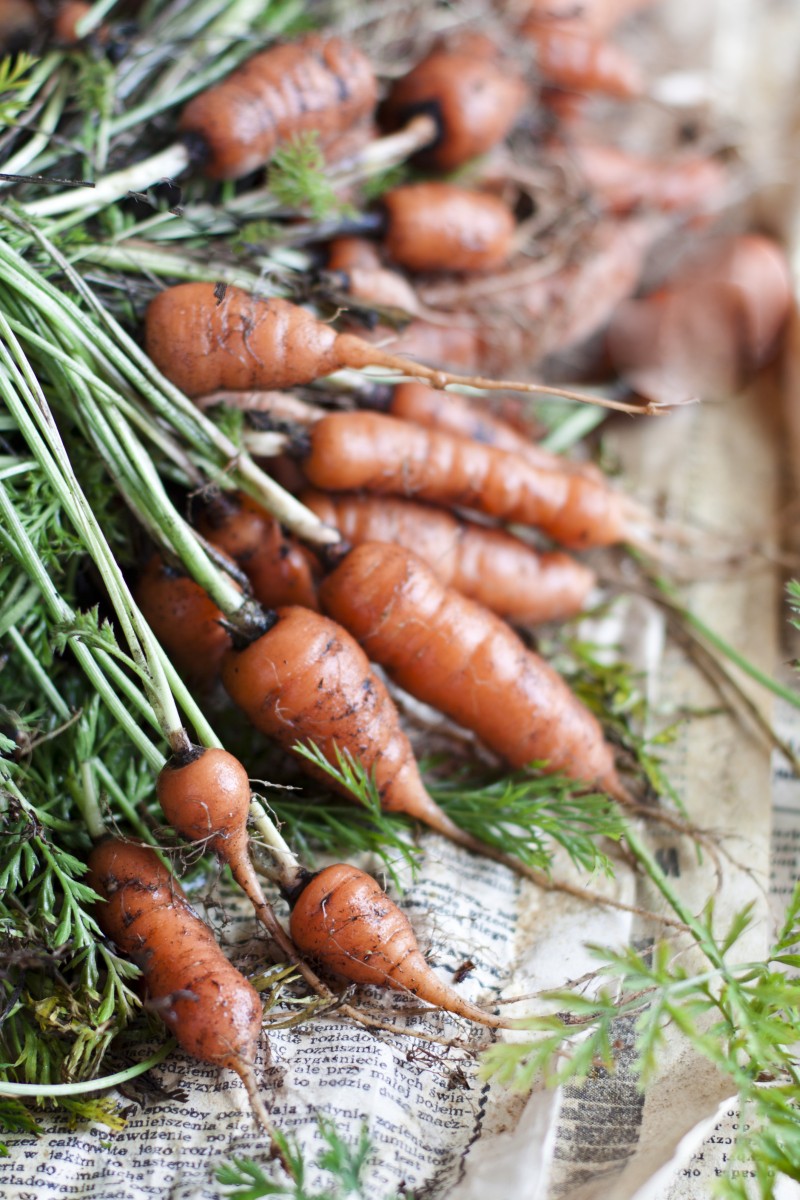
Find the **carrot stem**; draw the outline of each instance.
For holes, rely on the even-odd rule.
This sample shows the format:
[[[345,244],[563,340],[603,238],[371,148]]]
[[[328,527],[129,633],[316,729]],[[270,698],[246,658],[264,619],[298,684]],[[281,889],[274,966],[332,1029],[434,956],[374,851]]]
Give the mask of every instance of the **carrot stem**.
[[[10,553],[14,555],[40,590],[55,621],[67,625],[75,623],[75,613],[60,595],[51,580],[13,506],[6,490],[0,482],[0,513],[7,530],[0,529],[0,538],[5,542]],[[101,666],[108,656],[76,637],[69,638],[70,648],[93,686],[135,747],[155,771],[160,770],[165,760],[163,755],[152,743],[141,728],[133,721],[127,708]]]
[[[253,798],[250,807],[250,820],[275,859],[281,882],[284,888],[290,890],[297,886],[302,877],[303,871],[298,859],[283,838],[275,824],[269,818],[263,806],[257,799]]]
[[[182,174],[188,169],[190,158],[187,148],[181,143],[176,143],[149,158],[106,176],[86,191],[72,189],[31,202],[24,207],[24,211],[33,218],[52,217],[81,210],[81,220],[131,192],[141,192],[150,185],[163,179],[171,179]]]
[[[163,1061],[174,1049],[177,1043],[171,1038],[156,1051],[142,1062],[107,1076],[80,1082],[57,1084],[29,1084],[0,1081],[0,1095],[39,1098],[80,1095],[104,1090],[121,1085],[145,1073]]]

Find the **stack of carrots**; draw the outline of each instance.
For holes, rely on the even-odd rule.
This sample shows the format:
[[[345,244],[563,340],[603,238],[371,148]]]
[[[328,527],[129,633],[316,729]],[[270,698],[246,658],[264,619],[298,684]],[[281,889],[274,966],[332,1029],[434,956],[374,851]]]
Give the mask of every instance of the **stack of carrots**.
[[[226,81],[188,103],[177,126],[191,163],[212,181],[239,179],[266,164],[277,146],[313,129],[331,162],[354,159],[374,142],[377,121],[386,140],[406,138],[417,177],[386,192],[358,229],[325,245],[327,271],[364,308],[402,310],[404,327],[358,328],[346,313],[336,326],[286,299],[263,299],[209,282],[169,287],[153,300],[145,316],[145,347],[158,369],[199,403],[216,393],[270,421],[299,472],[300,501],[330,530],[325,551],[301,541],[243,494],[208,495],[196,508],[197,530],[225,554],[263,611],[246,637],[178,565],[152,558],[135,581],[138,602],[171,658],[202,695],[220,680],[232,701],[262,733],[293,755],[298,742],[313,743],[332,765],[349,753],[373,776],[384,809],[405,812],[472,851],[510,861],[455,827],[429,795],[376,662],[397,685],[470,730],[494,756],[511,767],[563,773],[626,804],[633,800],[598,721],[512,627],[576,616],[595,585],[593,568],[573,554],[628,542],[652,552],[662,533],[658,522],[590,465],[549,454],[483,402],[442,390],[453,383],[508,390],[496,375],[517,375],[528,392],[555,357],[595,337],[593,365],[620,369],[641,406],[736,384],[771,356],[789,305],[788,272],[777,246],[758,234],[718,237],[709,231],[733,189],[730,169],[716,157],[681,151],[669,164],[648,161],[595,140],[594,101],[632,106],[646,93],[642,70],[609,38],[615,27],[648,0],[584,0],[561,11],[561,0],[527,0],[497,12],[497,37],[466,31],[430,45],[407,74],[382,90],[365,55],[345,39],[314,34],[258,54]],[[400,988],[475,1020],[502,1025],[439,984],[420,954],[407,921],[370,878],[343,863],[312,877],[298,867],[280,878],[292,910],[290,940],[270,911],[248,858],[246,827],[250,795],[246,769],[223,751],[183,746],[158,781],[164,814],[181,837],[206,842],[230,867],[284,953],[311,959],[330,975]],[[209,935],[154,855],[137,844],[102,842],[91,858],[93,887],[108,900],[99,918],[121,949],[139,957],[154,998],[186,990],[198,996],[196,1007],[173,1005],[169,1019],[183,1045],[198,1057],[239,1071],[265,1124],[252,1079],[260,1008],[250,985],[220,962]],[[514,161],[515,129],[536,127],[541,168],[569,180],[564,199],[576,234],[556,262],[537,252],[524,202],[538,203],[531,167]],[[652,294],[633,299],[654,244],[691,228],[704,230],[703,247]],[[325,393],[326,375],[374,366],[413,378],[389,391],[366,379],[349,397]],[[319,405],[294,398],[288,422],[281,406],[284,390],[315,385]],[[199,950],[184,959],[171,954],[176,937]],[[717,350],[710,368],[704,354],[712,335]]]

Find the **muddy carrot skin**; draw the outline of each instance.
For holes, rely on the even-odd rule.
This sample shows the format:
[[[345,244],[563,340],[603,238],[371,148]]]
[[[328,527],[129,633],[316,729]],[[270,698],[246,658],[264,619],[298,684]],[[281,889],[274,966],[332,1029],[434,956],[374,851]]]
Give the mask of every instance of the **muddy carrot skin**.
[[[221,83],[192,99],[184,110],[178,128],[196,150],[207,175],[213,179],[238,179],[268,162],[277,146],[300,134],[311,131],[318,133],[323,148],[372,115],[378,97],[375,77],[367,58],[354,46],[342,38],[311,34],[291,44],[273,47],[253,57]]]
[[[295,900],[290,923],[292,937],[298,948],[332,972],[353,982],[393,988],[415,996],[437,1007],[490,1027],[509,1027],[509,1021],[488,1014],[460,996],[453,988],[442,982],[424,959],[409,921],[371,876],[348,864],[335,864],[313,876]]]
[[[409,742],[401,728],[397,710],[361,648],[349,633],[330,619],[302,607],[278,608],[271,628],[243,650],[232,649],[223,662],[222,679],[228,694],[256,727],[291,753],[296,742],[314,742],[331,764],[337,764],[336,749],[352,753],[374,777],[383,809],[404,812],[435,828],[460,834],[426,792]],[[329,786],[334,786],[328,775],[319,776]],[[300,758],[303,768],[309,770],[307,760]]]
[[[212,284],[188,284],[166,289],[149,304],[146,317],[146,350],[158,367],[189,396],[198,396],[224,389],[243,391],[286,387],[310,382],[343,366],[336,346],[337,333],[303,309],[280,299],[260,300],[236,288],[228,287],[220,301]]]
[[[295,604],[317,609],[314,558],[280,527],[279,522],[246,495],[241,494],[233,498],[222,496],[211,502],[196,521],[200,532],[238,564],[250,582],[254,597],[267,608]]]
[[[536,52],[536,69],[543,80],[548,84],[582,92],[599,93],[619,99],[630,99],[643,95],[644,81],[638,65],[622,50],[613,44],[580,31],[566,28],[534,18],[523,25],[520,33],[534,44]]]
[[[40,23],[34,5],[27,0],[5,0],[0,7],[0,50],[8,52],[24,49],[36,33]]]
[[[331,491],[366,491],[473,509],[504,521],[534,525],[568,548],[608,545],[626,540],[626,499],[603,481],[537,467],[518,455],[431,429],[425,429],[379,413],[341,413],[326,415],[308,430],[309,450],[302,460],[303,470],[313,487]]]
[[[618,215],[624,215],[640,208],[669,212],[704,213],[720,205],[729,186],[729,174],[720,161],[704,156],[693,155],[666,161],[631,154],[613,146],[582,140],[568,144],[567,153],[577,166],[594,197],[604,209]]]
[[[416,556],[401,547],[372,543],[356,547],[321,585],[322,606],[360,641],[370,658],[381,664],[398,685],[474,732],[491,749],[513,767],[522,768],[535,762],[618,796],[625,794],[614,767],[613,755],[594,716],[575,698],[559,675],[525,645],[500,618],[451,589],[444,589],[432,571]]]
[[[574,462],[544,450],[514,426],[493,413],[486,405],[454,392],[442,393],[423,384],[407,383],[396,386],[386,409],[389,415],[427,427],[452,433],[491,446],[518,454],[539,466],[555,470],[597,475],[596,468],[588,464]]]
[[[692,395],[723,396],[740,387],[773,355],[793,304],[790,272],[783,250],[769,238],[754,234],[715,239],[659,290],[641,299],[628,301],[618,307],[606,336],[610,359],[632,386],[643,395],[671,400]]]
[[[147,563],[134,588],[134,596],[148,623],[177,668],[190,684],[201,690],[209,689],[218,677],[223,656],[231,643],[222,622],[225,616],[197,583],[181,571],[164,563],[160,556],[154,555]]]
[[[364,542],[384,542],[405,547],[422,558],[445,586],[451,587],[509,620],[531,623],[569,618],[581,610],[595,582],[592,570],[561,552],[543,553],[505,533],[459,519],[443,509],[397,498],[347,494],[337,495],[309,491],[302,494],[301,501],[327,523],[337,526],[345,539],[356,546]]]
[[[149,304],[145,321],[145,344],[152,361],[166,376],[189,396],[198,397],[221,391],[261,391],[299,386],[344,368],[382,367],[425,381],[438,388],[465,384],[490,391],[541,392],[544,385],[452,373],[401,357],[350,333],[339,333],[301,307],[279,298],[261,299],[229,285],[220,293],[212,283],[179,284],[164,291]],[[628,411],[620,402],[569,393],[578,399]]]
[[[505,263],[511,254],[515,225],[513,215],[504,203],[494,196],[439,182],[408,184],[388,191],[381,201],[387,215],[387,226],[384,242],[387,254],[396,263],[412,272],[439,271],[475,272],[493,270]]]
[[[151,1000],[158,1003],[158,1012],[185,1051],[201,1061],[235,1070],[250,1086],[261,1031],[262,1006],[257,992],[223,954],[212,933],[188,903],[178,883],[150,847],[109,839],[98,844],[90,855],[87,882],[106,902],[97,908],[97,919],[103,930],[142,970]]]
[[[500,61],[495,47],[486,39],[473,39],[451,47],[436,47],[405,76],[393,84],[383,110],[383,119],[387,129],[395,129],[419,113],[430,113],[436,120],[439,132],[435,141],[419,154],[420,161],[441,170],[452,170],[501,142],[511,130],[529,95],[529,89],[513,68]]]

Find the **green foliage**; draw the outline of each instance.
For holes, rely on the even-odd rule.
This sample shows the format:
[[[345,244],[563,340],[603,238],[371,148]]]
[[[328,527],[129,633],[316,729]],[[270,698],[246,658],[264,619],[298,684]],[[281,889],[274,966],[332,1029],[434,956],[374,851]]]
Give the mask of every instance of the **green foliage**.
[[[27,86],[29,73],[39,60],[24,52],[20,52],[16,56],[8,55],[0,59],[0,128],[15,124],[17,118],[26,106],[26,101],[19,93]]]
[[[303,852],[312,852],[314,845],[322,850],[335,853],[373,852],[382,858],[396,885],[400,886],[396,865],[398,860],[415,868],[418,853],[408,838],[409,821],[397,815],[383,812],[374,778],[349,751],[335,747],[337,764],[329,763],[316,743],[296,743],[294,752],[309,762],[314,768],[351,796],[355,804],[332,802],[328,799],[318,802],[276,793],[270,802],[280,821],[285,824],[292,843]]]
[[[293,211],[307,212],[316,220],[341,213],[343,208],[327,176],[325,158],[320,146],[318,133],[313,131],[296,136],[287,144],[277,149],[270,163],[269,184],[271,193],[283,207]]]
[[[626,826],[616,806],[605,794],[587,792],[585,786],[563,776],[531,771],[496,776],[482,782],[471,772],[469,781],[452,778],[447,782],[432,785],[429,789],[433,797],[456,824],[480,840],[514,856],[530,867],[549,873],[552,864],[554,844],[561,845],[576,866],[588,872],[600,871],[609,875],[613,874],[610,862],[597,845],[602,838],[620,839]]]
[[[326,1146],[317,1157],[316,1168],[331,1175],[331,1182],[325,1186],[323,1191],[311,1190],[307,1184],[308,1168],[296,1139],[286,1137],[276,1131],[276,1139],[292,1173],[291,1181],[278,1181],[269,1178],[262,1168],[252,1160],[235,1158],[216,1172],[217,1181],[226,1189],[226,1200],[259,1200],[263,1197],[278,1195],[288,1197],[292,1200],[376,1200],[374,1193],[366,1191],[364,1171],[373,1153],[367,1127],[362,1127],[358,1141],[353,1145],[342,1138],[332,1120],[320,1114],[317,1125]],[[383,1200],[397,1200],[388,1196]],[[407,1192],[408,1200],[414,1200]]]
[[[772,1198],[775,1171],[800,1181],[800,1075],[796,1058],[797,1029],[800,1022],[800,975],[786,973],[800,968],[800,884],[796,886],[781,933],[764,962],[729,964],[728,955],[752,920],[749,907],[737,912],[722,937],[713,937],[713,906],[709,903],[699,922],[697,941],[705,949],[707,970],[690,971],[668,943],[659,944],[647,956],[630,947],[618,952],[593,948],[600,961],[598,993],[552,992],[543,998],[554,1006],[554,1014],[525,1023],[540,1036],[528,1044],[494,1045],[484,1055],[483,1073],[516,1088],[527,1089],[539,1078],[552,1085],[588,1075],[599,1066],[613,1067],[613,1023],[621,1016],[635,1016],[637,1058],[632,1066],[644,1084],[655,1074],[667,1027],[677,1028],[699,1055],[728,1080],[740,1098],[739,1132],[729,1166],[749,1160],[756,1170],[759,1197]],[[743,1196],[738,1179],[729,1176],[724,1185],[724,1195]]]
[[[567,635],[544,649],[545,657],[566,678],[574,692],[602,723],[607,737],[622,748],[641,773],[654,795],[668,798],[683,811],[681,798],[665,773],[658,750],[673,741],[683,720],[688,719],[689,714],[684,714],[655,733],[648,731],[652,715],[649,711],[640,674],[606,646],[599,646]]]

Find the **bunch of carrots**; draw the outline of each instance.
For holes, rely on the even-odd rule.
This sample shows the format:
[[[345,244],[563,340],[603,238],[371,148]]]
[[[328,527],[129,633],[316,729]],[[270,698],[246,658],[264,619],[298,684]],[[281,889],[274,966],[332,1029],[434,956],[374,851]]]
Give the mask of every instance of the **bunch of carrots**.
[[[584,609],[597,577],[581,551],[628,544],[657,557],[673,533],[587,462],[566,459],[537,446],[518,403],[470,399],[449,389],[558,394],[565,369],[618,383],[609,407],[641,412],[735,386],[772,355],[790,304],[789,272],[777,245],[759,234],[715,234],[739,183],[723,157],[681,150],[667,163],[646,160],[598,140],[596,111],[603,105],[635,106],[646,94],[643,72],[613,39],[614,30],[648,0],[498,1],[491,36],[467,28],[425,46],[414,66],[390,83],[378,79],[365,52],[345,38],[315,33],[266,49],[184,108],[175,126],[175,165],[215,182],[242,180],[267,166],[277,148],[311,132],[334,168],[380,153],[407,161],[414,174],[365,211],[343,217],[330,237],[297,234],[315,247],[317,311],[283,296],[264,297],[215,281],[178,284],[160,291],[143,314],[144,347],[156,369],[204,410],[223,403],[251,414],[245,442],[296,498],[272,513],[244,493],[221,489],[198,472],[193,507],[195,530],[233,580],[227,609],[192,578],[191,565],[153,553],[132,581],[134,599],[159,642],[202,701],[220,686],[253,726],[326,784],[331,778],[303,750],[310,745],[333,768],[355,759],[374,782],[382,809],[406,814],[468,849],[525,872],[525,866],[454,825],[429,794],[384,677],[472,733],[495,759],[513,768],[559,773],[635,809],[637,781],[622,778],[600,722],[515,628],[574,617]],[[507,1025],[443,985],[421,955],[408,920],[369,875],[343,862],[311,875],[274,831],[275,876],[292,912],[288,934],[271,910],[250,857],[247,827],[253,808],[247,766],[219,746],[195,745],[182,727],[163,722],[171,756],[157,779],[163,816],[181,838],[202,843],[228,866],[280,951],[327,1000],[332,979],[394,987],[487,1026]],[[89,864],[102,929],[137,965],[181,1045],[200,1059],[239,1072],[261,1123],[270,1124],[253,1074],[262,1011],[255,989],[231,966],[153,849],[99,830]],[[671,277],[638,296],[651,250],[691,231],[699,244]],[[53,12],[52,36],[61,46],[77,42],[88,6],[68,2]],[[564,213],[548,215],[537,183],[561,177]],[[78,202],[69,191],[30,205],[35,216],[67,212]],[[7,39],[33,36],[24,0],[16,0]],[[533,129],[537,168],[514,151]],[[93,53],[113,43],[113,27],[91,33]]]

